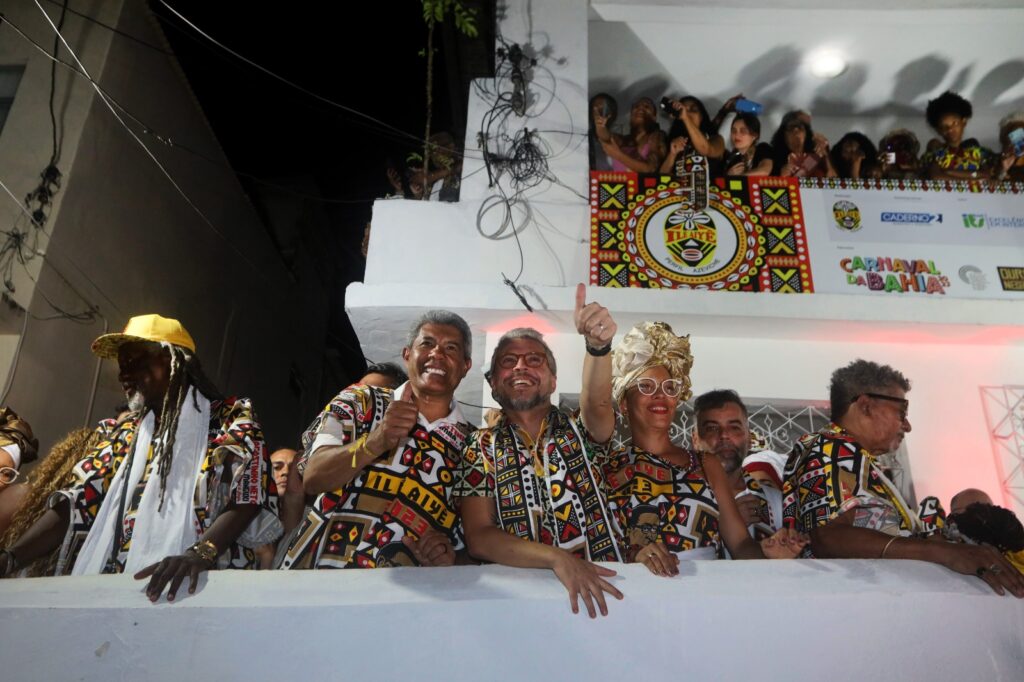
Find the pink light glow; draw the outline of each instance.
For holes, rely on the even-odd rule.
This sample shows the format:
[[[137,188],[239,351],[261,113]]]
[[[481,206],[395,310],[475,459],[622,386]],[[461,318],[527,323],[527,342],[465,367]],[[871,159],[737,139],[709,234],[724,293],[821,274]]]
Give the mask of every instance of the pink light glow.
[[[496,334],[502,334],[512,329],[522,327],[529,327],[535,329],[543,334],[549,334],[556,333],[556,328],[548,321],[536,314],[531,314],[520,315],[516,317],[498,322],[484,328],[486,332]]]

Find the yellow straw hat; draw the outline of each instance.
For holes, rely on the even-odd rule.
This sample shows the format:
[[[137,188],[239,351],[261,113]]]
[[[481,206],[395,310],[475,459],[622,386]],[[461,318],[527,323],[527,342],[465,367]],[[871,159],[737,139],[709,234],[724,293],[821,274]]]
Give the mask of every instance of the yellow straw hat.
[[[166,318],[156,314],[149,314],[132,317],[128,322],[123,332],[102,335],[92,343],[91,350],[98,357],[108,359],[116,359],[121,345],[133,342],[167,342],[195,353],[195,344],[190,334],[178,320]]]

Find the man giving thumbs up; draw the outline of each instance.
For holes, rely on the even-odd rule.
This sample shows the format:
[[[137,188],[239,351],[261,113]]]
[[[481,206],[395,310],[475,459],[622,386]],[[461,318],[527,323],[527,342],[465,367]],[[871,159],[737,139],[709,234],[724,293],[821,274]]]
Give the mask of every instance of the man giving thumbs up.
[[[452,395],[471,366],[471,333],[464,319],[449,311],[430,311],[415,322],[402,354],[410,380],[393,390],[356,384],[345,389],[330,402],[301,437],[305,450],[298,464],[306,494],[319,496],[288,550],[281,568],[367,568],[397,566],[451,566],[464,546],[451,495],[462,448],[473,427],[463,417]]]

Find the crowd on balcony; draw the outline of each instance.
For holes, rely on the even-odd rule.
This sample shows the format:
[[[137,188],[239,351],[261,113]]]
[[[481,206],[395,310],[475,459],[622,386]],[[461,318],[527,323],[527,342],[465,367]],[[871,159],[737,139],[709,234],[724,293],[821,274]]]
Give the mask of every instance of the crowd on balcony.
[[[831,424],[800,439],[787,454],[756,448],[743,399],[731,389],[708,390],[694,400],[696,427],[689,448],[670,438],[680,404],[691,396],[689,339],[662,322],[640,322],[612,344],[618,328],[609,310],[587,298],[583,284],[577,286],[574,318],[583,360],[580,409],[574,414],[552,405],[558,362],[540,331],[513,328],[499,339],[483,375],[501,409],[480,429],[465,418],[453,393],[472,368],[472,334],[466,321],[450,311],[433,310],[413,320],[399,364],[374,365],[358,382],[342,388],[294,442],[269,450],[251,400],[223,395],[202,370],[195,342],[181,322],[152,314],[133,317],[123,332],[102,335],[91,344],[94,355],[116,361],[127,402],[94,430],[72,431],[22,481],[21,470],[40,450],[29,423],[7,408],[0,415],[0,577],[126,573],[147,581],[146,594],[153,602],[195,590],[200,573],[213,569],[308,569],[437,566],[484,562],[551,570],[566,588],[573,611],[608,614],[608,600],[628,594],[628,583],[611,582],[615,562],[640,562],[657,576],[678,576],[681,561],[697,559],[760,559],[859,558],[923,560],[981,580],[998,593],[1024,597],[1024,528],[1012,512],[996,506],[985,492],[967,488],[953,498],[948,517],[935,497],[914,505],[894,483],[880,456],[896,450],[911,427],[908,415],[910,381],[895,368],[860,359],[836,370],[830,379]],[[652,113],[649,102],[636,108],[632,141],[649,153],[657,147],[647,126]],[[689,136],[702,130],[702,107],[683,104]],[[701,150],[720,148],[723,142],[708,134]],[[815,146],[811,128],[796,115],[806,140]],[[629,438],[615,437],[621,422],[628,424]],[[756,140],[756,120],[744,124]]]
[[[1001,147],[993,152],[965,133],[974,110],[970,102],[954,92],[946,92],[928,102],[924,118],[937,135],[924,145],[913,132],[902,127],[888,132],[876,144],[861,132],[850,131],[833,144],[812,126],[812,114],[801,110],[786,111],[770,139],[761,125],[762,106],[739,95],[729,98],[713,118],[698,97],[662,98],[660,106],[645,96],[632,103],[627,122],[619,121],[619,105],[613,96],[601,92],[589,100],[591,169],[681,175],[686,157],[703,157],[711,177],[768,175],[791,177],[869,179],[904,179],[1024,181],[1024,112],[1013,113],[1000,121],[998,135]],[[721,133],[725,121],[731,117],[727,139]],[[668,130],[659,123],[659,108]]]

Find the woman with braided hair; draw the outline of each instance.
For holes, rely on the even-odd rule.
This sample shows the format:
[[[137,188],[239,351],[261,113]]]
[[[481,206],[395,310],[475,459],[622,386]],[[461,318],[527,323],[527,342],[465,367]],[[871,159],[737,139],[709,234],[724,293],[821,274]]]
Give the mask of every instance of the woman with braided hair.
[[[750,536],[734,500],[729,481],[719,461],[712,455],[679,447],[669,437],[679,402],[690,397],[689,372],[693,362],[688,337],[678,337],[665,322],[643,322],[632,328],[612,351],[612,379],[605,389],[610,396],[609,407],[616,403],[631,428],[632,444],[611,453],[604,467],[604,481],[610,512],[624,539],[626,560],[642,563],[655,575],[677,575],[679,559],[709,559],[724,556],[726,548],[733,558],[792,558],[800,552],[808,540],[786,529],[758,544]]]
[[[15,543],[47,510],[47,501],[53,493],[73,483],[73,467],[102,439],[102,434],[116,426],[117,420],[104,420],[96,430],[85,428],[73,430],[54,446],[46,457],[28,474],[26,482],[16,485],[19,503],[6,529],[0,536],[0,547],[6,547]],[[59,552],[55,549],[49,553],[39,558],[24,568],[23,575],[33,577],[53,575]]]

